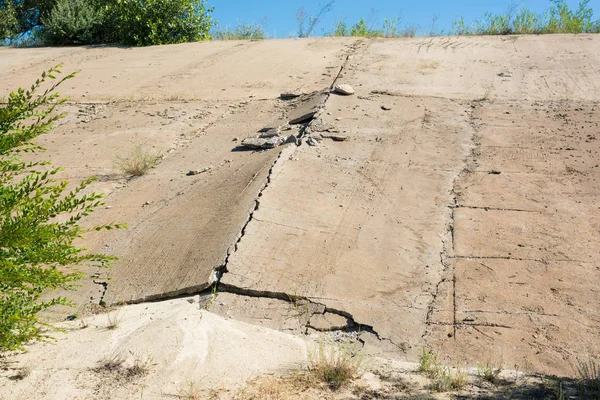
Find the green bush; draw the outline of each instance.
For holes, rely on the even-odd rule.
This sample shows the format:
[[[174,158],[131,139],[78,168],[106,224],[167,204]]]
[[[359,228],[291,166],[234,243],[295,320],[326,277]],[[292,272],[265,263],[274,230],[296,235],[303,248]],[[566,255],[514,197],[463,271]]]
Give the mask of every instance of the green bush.
[[[212,8],[206,8],[206,0],[109,0],[103,8],[107,18],[105,27],[108,33],[107,40],[111,38],[123,44],[141,46],[180,43],[210,39],[210,29],[212,25]]]
[[[104,20],[103,11],[91,0],[59,0],[48,16],[43,21],[45,28],[45,34],[46,38],[50,43],[62,45],[101,43],[103,34],[102,27]]]
[[[56,79],[54,74],[59,73],[58,66],[49,70],[26,91],[22,89],[9,95],[7,104],[0,108],[0,351],[20,349],[31,340],[41,340],[49,338],[45,331],[53,328],[39,319],[39,313],[54,306],[72,304],[64,297],[52,295],[52,290],[74,290],[77,283],[84,275],[76,266],[86,264],[102,267],[114,259],[102,254],[86,254],[84,248],[74,246],[73,242],[90,230],[113,229],[121,225],[108,225],[84,229],[79,224],[80,220],[101,205],[101,194],[80,194],[94,179],[88,179],[71,191],[67,191],[67,182],[57,183],[53,178],[61,169],[49,167],[50,162],[24,162],[19,154],[36,152],[44,149],[30,141],[50,130],[53,123],[64,115],[55,113],[57,106],[64,102],[55,91],[56,87],[75,74],[67,76],[40,93],[42,87],[47,81]]]

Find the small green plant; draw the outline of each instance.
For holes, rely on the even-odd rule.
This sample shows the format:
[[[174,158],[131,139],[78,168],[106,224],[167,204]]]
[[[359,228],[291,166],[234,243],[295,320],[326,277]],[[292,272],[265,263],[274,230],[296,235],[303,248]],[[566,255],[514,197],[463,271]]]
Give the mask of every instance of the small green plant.
[[[600,399],[600,362],[590,358],[588,361],[577,360],[576,368],[578,375],[578,383],[579,397],[582,399]]]
[[[349,36],[348,28],[346,23],[345,20],[336,20],[334,23],[334,29],[332,33],[333,38],[334,37],[344,37]]]
[[[498,377],[502,371],[502,362],[496,363],[488,359],[484,362],[478,363],[477,366],[477,376],[479,380],[488,382],[494,384],[498,381]]]
[[[123,172],[128,175],[137,177],[145,175],[150,169],[155,167],[162,158],[162,152],[146,150],[142,143],[135,145],[128,151],[126,155],[117,155],[116,158],[115,165]]]
[[[440,368],[440,364],[438,360],[437,356],[430,348],[423,347],[422,352],[419,358],[419,371],[424,373],[431,378],[435,378]]]
[[[313,375],[316,379],[326,384],[331,390],[336,391],[346,384],[355,377],[361,366],[363,361],[363,357],[354,347],[349,344],[345,345],[327,346],[320,342],[315,352],[309,351],[309,373]]]

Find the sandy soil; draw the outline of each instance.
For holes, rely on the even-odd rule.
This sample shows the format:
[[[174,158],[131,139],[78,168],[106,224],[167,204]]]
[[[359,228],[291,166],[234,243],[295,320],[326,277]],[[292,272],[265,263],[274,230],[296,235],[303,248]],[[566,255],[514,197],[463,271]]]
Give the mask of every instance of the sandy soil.
[[[88,281],[76,295],[78,303],[142,302],[200,293],[203,306],[215,314],[261,326],[256,335],[278,336],[274,329],[300,335],[326,332],[359,338],[370,355],[414,363],[423,346],[433,346],[449,364],[475,365],[484,358],[503,359],[505,367],[572,377],[574,361],[600,353],[600,302],[599,113],[600,37],[587,35],[512,37],[427,38],[403,40],[324,39],[202,43],[137,49],[120,48],[0,49],[0,94],[30,83],[43,69],[62,61],[66,71],[82,69],[78,77],[66,83],[62,91],[73,99],[65,108],[70,115],[40,141],[55,164],[66,167],[65,178],[75,182],[97,174],[92,189],[106,194],[108,207],[98,211],[87,223],[128,222],[130,229],[89,236],[87,246],[122,258],[110,271],[89,270],[99,285]],[[267,126],[282,126],[315,104],[323,107],[309,128],[315,138],[333,133],[348,136],[346,141],[323,140],[316,146],[290,144],[266,151],[241,151],[240,140]],[[159,165],[141,178],[129,179],[115,167],[115,156],[140,143],[165,155]],[[228,386],[302,359],[286,355],[276,364],[234,375]],[[351,96],[319,93],[335,82],[351,84],[357,93]],[[209,283],[217,268],[223,270],[217,302],[211,300]],[[281,92],[300,89],[313,94],[294,101],[277,99]],[[165,303],[146,303],[127,310],[161,313]],[[220,330],[224,321],[203,311],[198,330],[204,333],[207,317]],[[55,351],[72,345],[83,331],[68,336]],[[210,172],[188,177],[186,172],[211,166]],[[99,348],[89,358],[104,358],[107,349]],[[244,331],[257,328],[227,319]],[[292,350],[300,338],[286,335]]]

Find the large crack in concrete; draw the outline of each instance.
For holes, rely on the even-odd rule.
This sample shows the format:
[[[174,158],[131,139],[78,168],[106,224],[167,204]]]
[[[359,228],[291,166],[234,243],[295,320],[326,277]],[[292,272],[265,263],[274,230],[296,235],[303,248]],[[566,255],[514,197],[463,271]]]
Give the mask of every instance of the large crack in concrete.
[[[366,334],[370,335],[380,342],[386,342],[405,353],[407,349],[406,345],[394,343],[390,338],[382,337],[372,326],[356,321],[352,314],[343,310],[333,308],[304,296],[300,296],[281,292],[255,290],[226,284],[221,282],[222,277],[228,272],[228,266],[231,255],[238,250],[238,246],[247,233],[247,229],[260,207],[260,200],[265,190],[270,186],[274,169],[280,161],[285,151],[283,148],[270,166],[264,184],[256,196],[252,209],[248,212],[248,216],[232,245],[228,247],[225,258],[222,263],[214,267],[207,281],[200,284],[125,302],[127,304],[137,304],[147,302],[163,301],[193,295],[205,296],[220,292],[255,298],[275,299],[298,306],[302,303],[309,304],[316,307],[304,325],[306,334],[310,330],[322,332],[340,332]],[[310,133],[310,128],[324,110],[337,82],[343,75],[344,70],[363,41],[359,40],[352,45],[331,84],[327,89],[306,95],[305,99],[313,97],[323,96],[323,100],[319,102],[317,106],[318,110],[299,126],[297,146],[291,145],[293,149],[302,145],[302,138],[306,133]],[[325,316],[327,314],[345,318],[346,323],[340,326],[318,327],[311,324],[311,318],[317,315]],[[108,282],[102,282],[104,293],[108,290]],[[364,345],[365,341],[357,335],[357,340]],[[261,173],[259,172],[252,178],[254,179]],[[287,157],[291,156],[286,153]]]
[[[439,255],[442,267],[441,278],[436,284],[432,294],[432,298],[428,307],[425,320],[425,330],[422,336],[423,341],[430,334],[429,325],[448,325],[452,326],[452,334],[449,334],[455,341],[457,326],[462,324],[457,323],[456,287],[455,254],[455,210],[461,207],[458,203],[460,194],[457,191],[458,182],[475,168],[479,149],[478,138],[478,128],[475,122],[474,112],[483,104],[481,100],[476,100],[471,102],[470,107],[468,107],[468,123],[472,131],[469,140],[467,156],[463,160],[463,165],[453,180],[450,192],[451,198],[448,208],[448,223],[446,233],[442,239],[442,250]],[[433,314],[436,309],[436,303],[437,299],[440,294],[441,286],[446,283],[451,283],[452,299],[452,323],[444,323],[432,321]]]

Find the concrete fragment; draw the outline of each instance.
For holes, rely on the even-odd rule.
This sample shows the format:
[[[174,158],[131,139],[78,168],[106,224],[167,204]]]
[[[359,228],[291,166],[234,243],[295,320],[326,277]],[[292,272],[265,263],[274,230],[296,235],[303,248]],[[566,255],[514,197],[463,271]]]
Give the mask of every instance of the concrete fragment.
[[[296,98],[302,95],[304,93],[301,91],[298,90],[294,91],[284,92],[280,94],[280,98],[284,100],[287,100]]]
[[[284,139],[279,136],[275,136],[269,138],[249,137],[243,140],[241,144],[246,147],[253,149],[270,149],[278,146],[284,143]]]
[[[277,127],[267,127],[260,130],[259,138],[268,138],[275,137],[280,135],[280,129]]]
[[[213,166],[211,165],[209,166],[208,166],[198,170],[190,170],[187,174],[187,176],[192,176],[207,172],[213,169]]]
[[[347,318],[340,315],[326,312],[327,313],[313,315],[307,325],[311,328],[321,332],[327,331],[342,330],[351,327],[351,322]]]
[[[354,89],[350,85],[346,84],[338,84],[340,85],[335,85],[334,90],[334,92],[343,95],[351,95],[355,93]]]
[[[332,139],[334,141],[343,141],[347,140],[348,137],[344,135],[342,135],[331,133],[320,133],[321,137],[324,138]]]
[[[317,140],[314,137],[310,136],[309,136],[306,141],[309,146],[317,146],[318,144]]]

